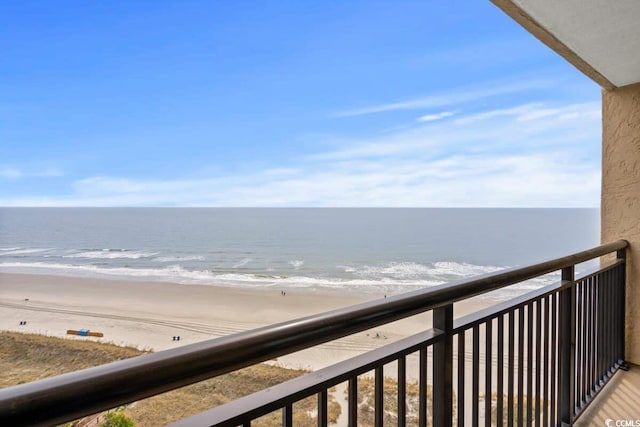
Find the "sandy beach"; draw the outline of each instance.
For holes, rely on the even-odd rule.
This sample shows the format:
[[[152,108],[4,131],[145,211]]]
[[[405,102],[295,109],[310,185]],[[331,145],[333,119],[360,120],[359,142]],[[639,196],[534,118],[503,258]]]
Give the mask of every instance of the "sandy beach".
[[[299,290],[287,289],[284,297],[279,289],[234,288],[204,285],[186,285],[167,283],[108,280],[55,276],[2,273],[0,277],[0,329],[72,338],[65,331],[84,328],[104,333],[102,341],[158,351],[218,337],[358,303],[377,296],[320,292],[309,289]],[[431,325],[431,314],[423,314],[351,336],[310,349],[280,358],[277,362],[285,366],[315,370],[420,331]],[[490,299],[456,304],[456,316],[472,312],[492,303]],[[173,336],[180,336],[180,341],[173,341]],[[26,325],[20,325],[20,321],[26,321]]]

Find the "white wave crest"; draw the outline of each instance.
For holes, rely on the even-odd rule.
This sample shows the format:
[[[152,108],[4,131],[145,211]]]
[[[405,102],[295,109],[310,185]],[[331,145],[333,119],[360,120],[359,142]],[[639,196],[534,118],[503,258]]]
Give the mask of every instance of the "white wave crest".
[[[72,254],[64,255],[63,258],[73,258],[96,259],[136,259],[152,257],[158,255],[158,252],[129,251],[122,250],[118,251],[110,250],[101,250],[99,251],[89,251]]]
[[[239,268],[244,266],[248,264],[248,263],[252,261],[252,258],[245,258],[240,261],[232,266],[232,268]]]
[[[261,287],[282,286],[296,288],[324,287],[338,289],[348,289],[354,287],[362,287],[374,290],[389,289],[400,287],[410,289],[418,287],[433,286],[440,283],[428,281],[405,282],[389,278],[372,280],[368,279],[350,279],[324,278],[301,276],[282,276],[258,274],[217,273],[207,270],[188,270],[178,265],[174,265],[160,268],[102,267],[104,266],[35,262],[31,263],[15,262],[0,263],[0,270],[32,273],[65,275],[87,277],[105,277],[146,280],[157,280],[188,284],[205,284],[229,286],[244,286]]]
[[[302,260],[292,260],[288,262],[290,263],[289,264],[293,266],[295,270],[298,270],[304,263],[304,261]]]
[[[429,273],[438,276],[452,276],[467,277],[495,272],[505,268],[506,267],[489,266],[485,266],[466,263],[448,262],[437,262],[433,264],[432,271]]]
[[[191,256],[170,256],[158,257],[154,259],[155,261],[162,262],[171,262],[192,261],[201,261],[205,259],[203,256],[195,255]]]
[[[413,262],[392,262],[383,265],[358,267],[346,266],[342,267],[345,272],[352,273],[358,277],[376,278],[389,277],[400,279],[426,279],[434,281],[443,281],[489,273],[500,270],[504,267],[473,265],[475,264],[451,262],[438,262],[431,264],[421,264]]]
[[[184,284],[215,285],[236,287],[240,286],[249,287],[322,288],[348,292],[352,290],[359,292],[394,293],[436,286],[463,277],[496,271],[497,267],[472,265],[459,263],[437,263],[433,265],[426,265],[410,263],[392,263],[378,267],[344,267],[345,271],[357,273],[350,277],[313,277],[302,275],[286,276],[267,271],[260,273],[234,273],[187,269],[179,265],[172,265],[154,268],[110,267],[105,266],[36,262],[0,262],[0,271],[11,272],[61,275],[65,276],[98,277],[136,280],[165,281]],[[491,298],[508,299],[520,294],[552,284],[559,280],[559,275],[555,273],[536,278],[492,292],[487,297]]]
[[[52,250],[52,248],[31,248],[27,249],[17,248],[5,248],[7,249],[2,249],[2,253],[0,253],[0,256],[16,255],[33,254],[38,253],[47,252]]]

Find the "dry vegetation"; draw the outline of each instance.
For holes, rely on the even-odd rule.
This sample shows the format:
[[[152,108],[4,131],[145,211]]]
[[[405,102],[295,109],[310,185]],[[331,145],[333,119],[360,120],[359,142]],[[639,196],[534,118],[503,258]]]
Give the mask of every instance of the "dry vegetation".
[[[127,409],[126,413],[140,426],[149,426],[164,425],[174,421],[246,395],[291,379],[306,373],[307,371],[287,369],[263,364],[258,365],[186,387],[138,402]],[[315,412],[317,404],[316,398],[312,397],[297,403],[294,407],[294,426],[317,426]],[[254,421],[251,425],[262,426],[281,426],[281,412],[276,412]],[[340,407],[337,402],[332,401],[329,408],[329,418],[335,422],[340,413]],[[165,408],[172,408],[168,412]]]
[[[374,400],[375,382],[372,377],[361,377],[358,381],[358,425],[365,427],[374,426],[375,408]],[[384,409],[383,425],[397,425],[398,418],[397,413],[398,408],[397,385],[396,380],[384,377],[384,391],[383,395]],[[418,426],[419,387],[417,383],[407,383],[406,388],[406,396],[407,400],[406,409],[406,426]],[[428,401],[431,401],[432,393],[432,388],[429,384],[427,391]],[[431,421],[429,417],[428,422]]]
[[[0,337],[0,387],[6,387],[139,355],[144,353],[136,349],[92,342],[6,332],[1,332]],[[166,424],[262,389],[302,375],[306,371],[288,369],[262,364],[186,387],[132,404],[125,408],[125,413],[133,419],[138,426],[152,427]],[[313,396],[294,405],[294,425],[299,426],[317,426],[315,417],[316,400]],[[267,427],[281,425],[281,413],[274,413],[255,421],[252,425]],[[340,405],[330,397],[329,414],[330,421],[335,422],[340,414]]]
[[[358,426],[370,427],[374,425],[375,411],[374,395],[375,393],[375,381],[373,377],[360,377],[358,380]],[[383,425],[398,425],[398,408],[397,381],[392,378],[384,377],[383,394],[384,410]],[[415,382],[408,382],[406,385],[406,426],[418,426],[419,408],[419,385]],[[431,385],[427,385],[427,413],[432,413],[433,390]],[[453,409],[454,415],[457,409],[456,398],[454,393],[453,400]],[[427,418],[427,425],[432,427],[432,419],[429,415]]]
[[[140,350],[112,345],[71,339],[64,339],[35,335],[7,332],[0,332],[0,388],[24,383],[77,370],[83,369],[118,360],[129,358],[143,354]]]

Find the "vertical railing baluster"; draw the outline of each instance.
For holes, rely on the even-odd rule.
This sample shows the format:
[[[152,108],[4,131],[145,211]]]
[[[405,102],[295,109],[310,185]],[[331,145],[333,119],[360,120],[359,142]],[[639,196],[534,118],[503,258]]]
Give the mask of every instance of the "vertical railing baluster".
[[[492,327],[493,319],[488,319],[485,325],[485,427],[491,427],[492,390],[492,349],[493,345],[492,334]]]
[[[602,334],[601,323],[601,317],[600,312],[601,308],[600,287],[602,280],[602,274],[600,273],[593,277],[594,279],[594,287],[593,291],[594,297],[594,346],[593,351],[594,361],[592,370],[593,372],[593,380],[594,396],[600,388],[599,378],[599,372],[601,360],[601,354],[600,356]]]
[[[419,412],[418,423],[419,427],[427,427],[427,349],[423,348],[419,350]]]
[[[595,343],[593,351],[594,357],[593,375],[594,377],[594,394],[600,389],[600,372],[601,354],[600,356],[602,334],[600,318],[601,320],[600,309],[601,311],[600,287],[602,280],[602,274],[600,273],[594,276],[594,302],[595,306],[594,319],[594,329]]]
[[[598,369],[598,364],[600,359],[598,354],[599,350],[600,331],[599,326],[599,297],[598,299],[599,292],[600,274],[593,277],[592,289],[593,305],[593,317],[592,321],[593,329],[593,338],[592,361],[591,371],[592,381],[591,380],[592,388],[592,396],[594,396],[599,386]]]
[[[611,375],[615,372],[617,365],[617,327],[617,311],[618,309],[616,296],[617,296],[618,272],[617,266],[616,268],[612,269],[613,278],[610,293],[611,320],[610,357]]]
[[[614,369],[617,369],[619,366],[619,350],[618,346],[619,342],[619,311],[621,311],[619,295],[620,272],[619,267],[621,266],[616,266],[614,270],[613,302],[614,310],[613,317],[614,315],[614,331],[612,341],[613,339],[613,355]]]
[[[609,285],[607,289],[607,367],[606,376],[609,378],[613,371],[613,332],[614,334],[613,325],[613,312],[614,308],[612,302],[612,293],[613,287],[615,283],[615,270],[610,270],[610,274],[611,278]]]
[[[533,418],[532,410],[533,380],[533,371],[532,367],[533,363],[533,326],[534,322],[533,315],[533,302],[526,306],[527,308],[527,369],[527,396],[526,415],[527,425],[531,425]]]
[[[538,299],[536,302],[536,325],[535,348],[535,394],[534,392],[535,400],[535,426],[540,427],[541,412],[540,405],[541,378],[540,374],[541,364],[541,349],[542,345],[541,336],[542,332],[541,328],[542,322],[542,300]]]
[[[580,367],[578,367],[581,378],[581,391],[580,389],[581,400],[584,406],[588,405],[589,388],[588,375],[588,363],[591,350],[590,348],[589,311],[589,298],[588,279],[581,280],[582,296],[581,303],[583,307],[582,325],[583,329],[583,355]]]
[[[613,364],[611,363],[613,358],[612,355],[611,346],[612,342],[611,341],[613,329],[611,326],[611,319],[613,315],[612,311],[611,300],[611,290],[613,286],[614,281],[613,270],[609,270],[609,283],[607,283],[606,296],[605,302],[606,306],[605,315],[606,334],[607,338],[606,352],[606,356],[607,363],[605,367],[604,376],[606,380],[610,376],[611,370]]]
[[[625,358],[624,340],[625,332],[625,317],[626,311],[625,302],[626,266],[624,263],[620,268],[619,274],[618,291],[618,364],[623,366]]]
[[[496,426],[503,427],[503,407],[504,403],[503,399],[504,389],[504,316],[502,313],[498,318],[498,331],[497,335],[498,339],[497,341],[498,345],[497,352],[497,382],[496,389],[497,387],[496,418]]]
[[[318,402],[317,415],[317,423],[318,427],[328,427],[328,393],[326,389],[318,393],[317,398]]]
[[[597,306],[598,320],[598,324],[597,328],[598,336],[598,344],[596,352],[598,360],[597,367],[597,388],[599,389],[604,385],[603,376],[605,363],[604,358],[605,335],[604,328],[605,328],[604,321],[604,289],[607,285],[606,276],[606,272],[602,272],[599,276],[597,295],[598,307]]]
[[[550,359],[549,348],[550,308],[549,300],[554,296],[552,295],[544,298],[544,310],[543,347],[543,370],[542,374],[543,384],[543,407],[542,411],[543,427],[549,427],[549,414],[548,410],[549,406],[549,357]]]
[[[557,338],[557,330],[558,326],[557,317],[559,292],[551,295],[551,355],[551,370],[550,374],[551,384],[550,408],[551,422],[551,426],[557,426],[559,404],[557,406],[557,399],[559,398],[558,387],[559,382],[556,374],[558,365],[557,361],[559,345]]]
[[[594,333],[593,322],[594,312],[592,286],[593,281],[593,277],[590,277],[583,281],[585,300],[585,316],[584,325],[586,332],[586,340],[585,344],[586,352],[583,373],[585,386],[584,389],[584,397],[585,401],[589,402],[591,397],[591,392],[593,385],[591,371],[593,362],[594,342]]]
[[[465,330],[458,331],[458,373],[457,375],[458,379],[457,400],[458,412],[457,410],[458,427],[464,427],[465,423],[465,361],[466,357],[465,342]]]
[[[595,305],[595,294],[594,277],[590,277],[588,281],[589,312],[588,324],[589,332],[589,349],[587,374],[587,378],[589,386],[588,394],[589,398],[592,398],[594,394],[594,373],[595,355],[594,355],[596,346],[595,335],[595,320],[596,316]]]
[[[507,427],[513,427],[514,415],[514,372],[515,368],[514,361],[514,354],[515,346],[514,342],[515,334],[515,311],[511,311],[509,314],[508,331],[508,360],[507,377],[508,375],[507,384]]]
[[[375,368],[374,379],[374,423],[375,427],[383,427],[384,407],[384,373],[383,366],[379,366]]]
[[[620,308],[617,305],[617,298],[618,270],[617,266],[612,269],[612,280],[610,292],[610,305],[611,311],[610,315],[611,323],[611,335],[609,340],[610,350],[610,372],[612,376],[618,366],[617,361],[617,312]]]
[[[606,270],[600,278],[600,282],[598,288],[598,333],[600,337],[598,341],[598,388],[604,387],[604,374],[606,363],[606,337],[605,310],[607,309],[604,302],[605,289],[609,283]]]
[[[348,386],[348,427],[357,427],[358,409],[358,392],[357,377],[353,377],[349,379]]]
[[[524,318],[525,320],[524,311],[525,309],[523,305],[518,311],[518,394],[517,415],[518,425],[521,426],[524,424],[524,409],[523,405],[524,401],[524,341],[525,337]]]
[[[606,302],[607,306],[606,314],[607,326],[607,343],[606,347],[607,351],[606,358],[607,356],[607,364],[606,368],[605,377],[608,379],[611,375],[613,368],[613,330],[612,323],[613,315],[612,292],[613,287],[615,282],[615,271],[613,270],[609,270],[610,276],[609,286],[607,288],[607,298]]]
[[[624,328],[625,326],[626,308],[626,249],[617,251],[617,259],[624,261],[620,268],[618,283],[618,291],[619,298],[617,310],[619,316],[618,333],[618,364],[621,365],[625,363],[625,333]]]
[[[611,372],[611,336],[611,317],[613,314],[611,311],[611,290],[613,283],[613,270],[608,270],[607,273],[608,278],[606,287],[604,291],[604,304],[605,308],[604,313],[604,320],[605,336],[607,341],[604,348],[605,349],[604,356],[605,360],[604,371],[602,375],[606,382]]]
[[[625,265],[623,264],[620,268],[619,274],[618,289],[618,301],[617,305],[618,309],[618,364],[621,365],[624,363],[624,334],[625,316],[626,310],[624,298],[625,290],[625,285],[626,281],[625,276]]]
[[[448,427],[452,425],[453,370],[453,338],[452,334],[453,324],[453,303],[433,310],[433,327],[444,333],[441,337],[433,346],[433,390],[437,390],[437,393],[432,393],[433,399],[433,425]]]
[[[584,322],[586,341],[585,345],[586,347],[586,351],[582,375],[584,376],[584,388],[583,393],[586,401],[590,399],[591,382],[590,375],[589,376],[592,351],[591,320],[592,315],[591,306],[591,292],[590,290],[591,278],[587,278],[583,283],[585,295],[584,303],[586,316]]]
[[[603,282],[601,285],[600,293],[601,305],[601,332],[602,338],[600,351],[601,355],[601,364],[599,376],[600,380],[600,386],[603,387],[605,383],[605,376],[607,369],[608,360],[607,359],[607,345],[608,341],[607,332],[607,310],[608,308],[606,302],[607,296],[607,292],[610,282],[610,278],[608,272],[605,271],[603,275]]]
[[[480,361],[479,354],[479,344],[480,340],[479,335],[479,325],[475,325],[472,330],[472,403],[472,427],[479,427],[479,365]]]
[[[607,377],[611,377],[615,371],[615,340],[614,317],[616,308],[614,304],[614,290],[616,283],[616,269],[611,270],[611,280],[610,285],[607,291],[608,299],[607,297],[608,309],[607,315],[608,321],[608,342],[607,344],[608,356]]]
[[[616,365],[618,368],[621,364],[620,362],[622,358],[621,355],[622,353],[620,347],[620,334],[623,329],[623,324],[621,321],[624,315],[624,308],[621,304],[622,301],[621,296],[621,283],[623,283],[624,277],[622,273],[623,271],[624,265],[616,267],[617,276],[616,280],[615,291],[616,298],[615,305],[616,318],[615,349]]]
[[[624,261],[620,270],[619,295],[620,295],[619,310],[620,323],[619,328],[619,338],[618,342],[619,346],[619,364],[623,364],[625,359],[625,330],[624,332],[626,317],[626,268],[627,270],[626,261],[626,249],[617,251],[617,259]]]
[[[576,347],[576,373],[575,371],[576,390],[574,406],[582,407],[582,392],[583,382],[582,384],[583,377],[579,368],[582,366],[584,351],[583,344],[584,346],[583,331],[584,333],[583,320],[584,307],[583,302],[583,289],[581,281],[575,283],[576,305]]]
[[[398,427],[406,427],[406,356],[401,356],[398,360],[398,403],[397,401],[398,409]]]
[[[560,400],[560,421],[571,426],[573,419],[575,410],[574,406],[575,400],[575,291],[574,283],[575,275],[575,268],[572,266],[562,269],[562,284],[567,287],[560,291],[560,305],[559,352],[560,390],[559,394]]]
[[[612,376],[616,370],[618,365],[617,350],[617,311],[620,309],[617,304],[617,287],[619,278],[618,275],[618,268],[617,266],[612,269],[612,285],[610,291],[611,322],[610,353],[610,372]]]
[[[588,374],[587,376],[588,368],[588,360],[590,351],[589,344],[589,329],[588,325],[589,313],[589,308],[588,279],[583,279],[580,281],[582,297],[581,299],[582,313],[582,317],[581,321],[583,330],[583,354],[579,368],[579,373],[581,377],[580,400],[583,406],[588,404]]]
[[[292,404],[288,404],[282,408],[282,426],[285,427],[293,427],[293,406]]]

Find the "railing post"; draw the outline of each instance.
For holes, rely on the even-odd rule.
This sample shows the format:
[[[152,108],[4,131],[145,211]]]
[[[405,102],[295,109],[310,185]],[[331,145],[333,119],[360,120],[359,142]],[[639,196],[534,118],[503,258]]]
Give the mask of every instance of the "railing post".
[[[453,339],[452,335],[453,323],[453,303],[433,310],[433,327],[443,332],[442,338],[433,345],[433,388],[432,392],[433,400],[433,426],[452,427],[452,399],[453,391],[452,387],[453,377],[453,372],[452,368],[453,362]]]
[[[574,409],[575,395],[575,338],[575,288],[574,284],[575,276],[575,266],[571,266],[562,269],[562,284],[568,287],[560,291],[559,324],[559,364],[560,382],[559,401],[560,418],[562,425],[570,426],[573,422],[575,407]]]

